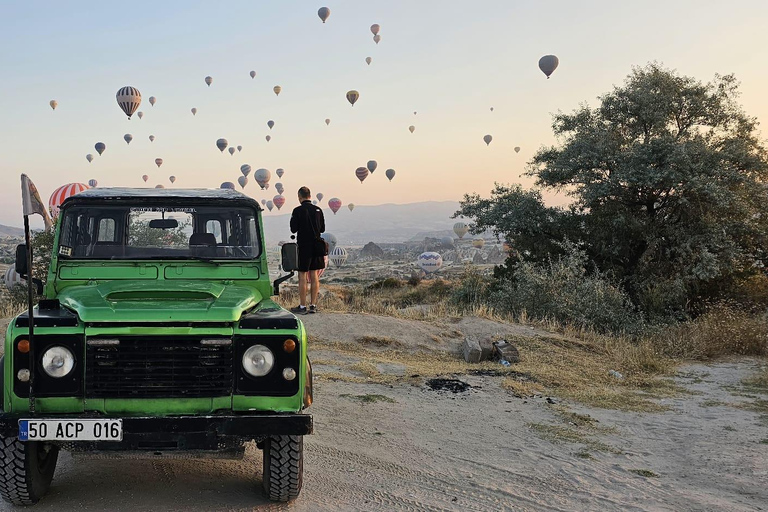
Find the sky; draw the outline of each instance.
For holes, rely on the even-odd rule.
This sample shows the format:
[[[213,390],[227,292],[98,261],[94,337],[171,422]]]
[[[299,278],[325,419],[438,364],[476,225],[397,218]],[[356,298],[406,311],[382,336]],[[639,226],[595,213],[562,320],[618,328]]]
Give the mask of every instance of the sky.
[[[633,67],[655,61],[706,82],[718,74],[734,73],[741,83],[741,101],[747,113],[763,121],[768,120],[768,75],[764,51],[768,46],[768,1],[647,0],[642,2],[485,0],[289,1],[135,1],[127,2],[84,2],[4,1],[1,20],[0,89],[0,224],[21,226],[19,173],[27,173],[40,189],[44,202],[58,185],[96,179],[100,186],[171,186],[167,177],[176,176],[175,187],[217,187],[224,181],[236,182],[241,164],[272,170],[271,189],[262,192],[252,177],[244,192],[259,199],[273,197],[277,180],[285,185],[286,207],[294,206],[297,187],[307,185],[316,193],[357,204],[407,203],[428,200],[458,200],[467,192],[488,195],[495,182],[533,184],[522,172],[538,148],[558,143],[551,130],[552,114],[598,103],[597,97],[622,83]],[[143,118],[127,119],[116,103],[115,92],[126,84],[141,90]],[[556,54],[561,63],[549,81],[537,67],[540,56]],[[353,172],[373,158],[379,167],[362,185]],[[216,140],[222,137],[244,149],[232,156],[217,149]],[[359,90],[360,98],[353,108],[344,97],[349,89]],[[316,14],[322,5],[332,9],[325,25]],[[549,204],[564,204],[568,197],[546,193]],[[381,42],[375,45],[369,26],[379,23]],[[99,157],[93,147],[103,141],[108,149]],[[392,183],[383,174],[389,167],[397,172]],[[273,173],[277,167],[286,170],[282,181]],[[125,132],[134,135],[130,146],[122,139]],[[485,134],[494,136],[489,147],[482,141]],[[215,80],[209,88],[203,79],[209,74]],[[274,85],[283,87],[279,97],[272,92]],[[50,99],[58,100],[56,111],[49,108]]]

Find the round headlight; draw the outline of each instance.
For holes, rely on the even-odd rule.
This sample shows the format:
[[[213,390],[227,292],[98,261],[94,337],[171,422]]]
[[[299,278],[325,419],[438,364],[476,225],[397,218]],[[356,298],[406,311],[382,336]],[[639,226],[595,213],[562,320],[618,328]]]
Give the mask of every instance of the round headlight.
[[[45,372],[50,376],[56,378],[60,378],[65,376],[70,373],[74,365],[74,357],[70,350],[61,346],[54,346],[45,351],[42,358],[42,365]]]
[[[291,381],[295,379],[296,377],[296,371],[292,368],[288,367],[283,370],[283,378],[286,380]]]
[[[242,364],[244,370],[250,375],[256,377],[261,377],[266,375],[270,372],[274,365],[274,355],[265,345],[255,345],[248,348],[243,355]]]

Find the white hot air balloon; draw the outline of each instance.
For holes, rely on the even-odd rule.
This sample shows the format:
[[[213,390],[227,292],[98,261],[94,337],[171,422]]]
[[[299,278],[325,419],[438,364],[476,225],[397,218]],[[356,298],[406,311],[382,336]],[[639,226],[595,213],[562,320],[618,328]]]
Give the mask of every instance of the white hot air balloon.
[[[58,105],[58,102],[55,100],[50,100],[49,104],[52,109],[55,110]]]
[[[139,107],[141,102],[141,93],[134,87],[126,86],[121,88],[120,88],[116,94],[116,99],[119,106],[127,116],[129,120]]]
[[[343,266],[346,261],[348,257],[347,251],[341,247],[335,247],[334,250],[329,253],[329,259],[337,268]]]
[[[6,271],[3,280],[5,285],[8,290],[12,290],[13,288],[26,282],[15,270],[15,268],[12,264]]]
[[[443,262],[442,257],[439,253],[435,252],[425,252],[418,256],[417,262],[420,268],[425,272],[429,274],[435,272],[441,268]]]
[[[259,168],[261,169],[256,170],[254,174],[254,178],[263,191],[266,187],[271,179],[271,175],[270,171],[264,168]]]

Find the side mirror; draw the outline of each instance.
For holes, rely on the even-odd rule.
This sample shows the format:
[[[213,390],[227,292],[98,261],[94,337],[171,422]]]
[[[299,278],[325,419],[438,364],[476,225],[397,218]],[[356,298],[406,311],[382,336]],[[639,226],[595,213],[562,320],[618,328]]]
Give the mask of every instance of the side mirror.
[[[21,244],[16,246],[15,261],[15,270],[19,275],[25,276],[29,273],[27,257],[28,257],[27,248],[25,244]]]
[[[291,272],[298,270],[298,258],[297,243],[284,243],[281,249],[281,266],[284,271]]]

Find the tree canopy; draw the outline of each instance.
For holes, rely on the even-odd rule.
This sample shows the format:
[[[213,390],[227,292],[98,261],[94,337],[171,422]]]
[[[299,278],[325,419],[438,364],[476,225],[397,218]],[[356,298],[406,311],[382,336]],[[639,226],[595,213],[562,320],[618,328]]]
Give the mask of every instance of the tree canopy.
[[[768,229],[767,189],[768,157],[759,136],[757,120],[747,115],[738,102],[738,83],[732,75],[718,76],[706,84],[653,63],[633,70],[624,83],[603,96],[595,109],[584,104],[571,113],[556,113],[552,126],[559,144],[539,149],[529,164],[527,174],[534,177],[537,189],[526,191],[520,187],[497,185],[490,198],[466,194],[457,215],[473,218],[475,231],[491,228],[508,240],[524,258],[541,261],[559,253],[559,243],[568,240],[579,242],[597,269],[617,277],[637,305],[652,315],[683,311],[698,300],[711,298],[748,275],[762,271],[765,264]],[[567,208],[547,207],[539,190],[560,190],[570,195],[573,203]]]

